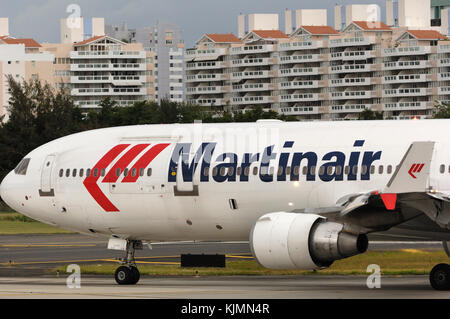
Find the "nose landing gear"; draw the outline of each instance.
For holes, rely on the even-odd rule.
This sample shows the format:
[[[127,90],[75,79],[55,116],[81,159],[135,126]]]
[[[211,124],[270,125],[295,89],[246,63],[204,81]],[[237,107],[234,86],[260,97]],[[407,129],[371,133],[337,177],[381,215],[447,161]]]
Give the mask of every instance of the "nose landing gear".
[[[126,257],[121,261],[122,265],[115,271],[115,278],[116,282],[120,285],[132,285],[137,284],[140,278],[140,273],[136,265],[135,260],[134,254],[136,249],[142,249],[142,241],[136,241],[130,240],[127,242]]]

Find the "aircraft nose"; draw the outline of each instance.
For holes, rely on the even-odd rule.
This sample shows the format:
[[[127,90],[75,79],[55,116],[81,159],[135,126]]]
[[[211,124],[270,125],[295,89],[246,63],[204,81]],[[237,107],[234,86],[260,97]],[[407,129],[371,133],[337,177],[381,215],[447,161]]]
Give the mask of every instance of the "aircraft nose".
[[[11,172],[6,176],[5,176],[0,185],[0,195],[2,199],[8,206],[13,207],[14,204],[11,195],[10,187],[11,185]]]

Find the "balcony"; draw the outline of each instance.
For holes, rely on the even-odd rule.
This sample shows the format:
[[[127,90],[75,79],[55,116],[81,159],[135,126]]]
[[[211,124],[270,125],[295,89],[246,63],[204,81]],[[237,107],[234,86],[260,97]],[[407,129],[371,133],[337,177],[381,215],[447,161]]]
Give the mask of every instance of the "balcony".
[[[190,62],[186,63],[186,70],[199,70],[218,69],[225,68],[229,66],[229,63],[221,61],[207,61],[203,62]]]
[[[395,111],[414,110],[424,110],[433,108],[433,103],[431,102],[399,102],[395,103],[384,103],[383,106],[383,111]]]
[[[329,67],[329,73],[332,74],[344,73],[361,72],[369,72],[373,71],[371,67],[374,64],[345,64],[347,65],[343,65],[333,66]]]
[[[428,54],[431,52],[431,48],[428,46],[417,46],[413,47],[406,47],[390,48],[382,49],[382,57],[397,56],[402,56],[421,55]]]
[[[226,104],[224,99],[218,98],[200,98],[202,99],[197,99],[189,100],[189,102],[190,102],[201,105],[202,106],[222,106]]]
[[[280,95],[280,102],[296,102],[311,101],[315,101],[319,100],[319,94],[317,93],[298,93],[294,94]]]
[[[438,62],[438,67],[443,67],[450,66],[450,58],[445,58],[443,59],[439,59]]]
[[[101,59],[99,58],[112,59],[110,58],[118,59],[122,58],[127,59],[146,59],[146,51],[73,51],[69,53],[71,59]]]
[[[319,81],[314,81],[310,80],[312,81],[288,81],[279,83],[278,86],[279,90],[298,89],[318,88],[319,86]]]
[[[225,93],[229,92],[229,91],[228,87],[220,86],[200,86],[196,87],[188,87],[185,91],[189,94],[216,94]]]
[[[280,51],[301,50],[322,48],[323,46],[323,41],[300,41],[298,42],[294,42],[280,43],[278,49]]]
[[[122,63],[124,64],[119,63],[115,64],[99,63],[89,63],[85,64],[70,64],[70,71],[122,71],[146,71],[146,64],[132,63]]]
[[[316,62],[323,61],[324,59],[321,55],[317,54],[309,54],[305,55],[296,55],[284,56],[280,56],[279,60],[279,64],[298,63]]]
[[[185,55],[185,61],[193,61],[212,60],[216,60],[220,56],[226,55],[228,51],[224,48],[214,48],[212,49],[190,49],[186,50]]]
[[[232,87],[232,91],[235,92],[258,91],[267,91],[275,89],[273,84],[265,83],[247,83],[249,84],[237,85],[233,85]]]
[[[81,88],[77,89],[71,89],[71,95],[76,96],[108,96],[131,95],[146,95],[147,93],[145,88]]]
[[[428,95],[427,90],[426,88],[402,88],[398,89],[387,89],[383,90],[383,97],[399,97],[418,96],[424,96]]]
[[[272,58],[246,58],[244,59],[239,59],[233,60],[231,61],[232,67],[236,67],[255,66],[262,66],[276,64],[276,59]]]
[[[371,78],[366,77],[364,78],[351,78],[333,79],[329,80],[329,86],[332,87],[337,87],[358,86],[363,85],[361,86],[371,85]]]
[[[72,84],[80,84],[87,83],[85,84],[106,83],[111,83],[116,86],[138,86],[143,84],[147,81],[145,76],[72,76],[70,80]]]
[[[364,60],[375,57],[375,53],[372,51],[346,51],[342,52],[337,52],[329,54],[329,59],[332,61],[340,60],[349,61],[360,60]]]
[[[280,113],[284,114],[285,115],[305,115],[316,114],[320,114],[319,107],[317,106],[295,106],[293,107],[286,107],[280,108]]]
[[[403,70],[416,69],[427,68],[431,66],[427,64],[430,61],[421,60],[417,60],[415,61],[406,61],[388,62],[384,62],[382,66],[382,70],[399,70],[397,69]]]
[[[337,100],[356,99],[366,99],[374,97],[375,94],[376,96],[376,93],[372,93],[372,91],[346,91],[342,92],[331,92],[330,95],[330,99],[333,100]]]
[[[427,75],[425,74],[407,74],[403,75],[394,75],[384,76],[381,83],[386,84],[404,83],[419,82],[427,82]]]
[[[329,106],[329,113],[358,113],[362,111],[366,108],[370,108],[371,104],[346,104],[344,105],[337,105]]]
[[[186,81],[189,82],[209,82],[227,80],[229,79],[229,74],[213,73],[207,73],[207,74],[187,75],[186,77]]]
[[[243,97],[233,97],[231,102],[235,105],[254,104],[259,104],[272,103],[274,102],[274,98],[270,96],[247,96]]]
[[[274,45],[247,45],[238,47],[231,48],[230,56],[231,55],[247,54],[264,53],[273,52],[274,50]]]
[[[450,86],[446,86],[442,87],[439,87],[438,92],[439,95],[450,95]]]
[[[251,71],[233,72],[231,75],[231,80],[234,81],[238,81],[246,79],[250,79],[267,78],[273,77],[274,76],[270,73],[271,71],[264,70],[266,71]]]
[[[310,68],[290,68],[282,69],[278,71],[280,77],[303,75],[317,75],[322,73],[319,67],[312,67]]]
[[[375,39],[373,38],[355,37],[357,38],[347,38],[333,39],[329,41],[329,47],[338,47],[357,46],[361,46],[370,45],[374,43],[375,43]]]

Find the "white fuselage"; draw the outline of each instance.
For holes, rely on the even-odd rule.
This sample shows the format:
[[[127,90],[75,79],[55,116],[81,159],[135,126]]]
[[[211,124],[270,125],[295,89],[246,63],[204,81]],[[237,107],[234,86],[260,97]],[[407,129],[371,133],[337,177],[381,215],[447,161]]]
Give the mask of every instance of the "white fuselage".
[[[259,217],[267,213],[332,207],[345,196],[383,189],[412,142],[421,141],[436,141],[430,177],[434,187],[442,191],[450,190],[449,166],[450,162],[450,138],[447,134],[450,124],[447,120],[423,121],[377,121],[309,123],[266,121],[254,123],[162,125],[131,126],[96,130],[71,135],[43,145],[26,156],[30,159],[25,176],[11,172],[1,184],[1,197],[14,209],[32,218],[75,231],[100,235],[152,241],[199,240],[248,240],[250,229]],[[150,150],[155,147],[159,147],[159,152]],[[91,176],[85,176],[89,168]],[[446,165],[442,174],[441,165]],[[93,176],[97,166],[97,176]],[[120,176],[115,175],[119,168]],[[128,174],[124,177],[125,167]]]

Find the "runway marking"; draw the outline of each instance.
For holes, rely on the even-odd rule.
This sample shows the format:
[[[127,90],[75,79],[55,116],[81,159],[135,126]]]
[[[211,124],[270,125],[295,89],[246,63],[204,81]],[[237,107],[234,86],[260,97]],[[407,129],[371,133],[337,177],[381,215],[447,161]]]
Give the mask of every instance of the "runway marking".
[[[0,244],[1,249],[2,248],[21,248],[48,247],[94,247],[98,245],[94,244]]]

